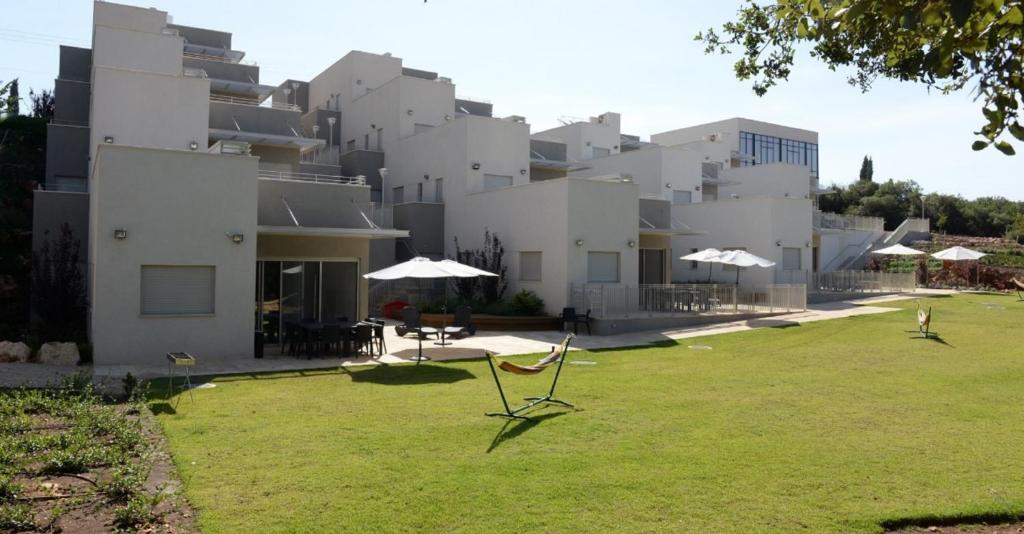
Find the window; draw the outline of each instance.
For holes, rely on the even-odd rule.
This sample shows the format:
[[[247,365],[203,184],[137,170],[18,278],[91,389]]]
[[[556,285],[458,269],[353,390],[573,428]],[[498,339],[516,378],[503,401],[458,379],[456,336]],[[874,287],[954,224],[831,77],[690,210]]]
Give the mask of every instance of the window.
[[[376,151],[384,151],[383,145],[382,128],[378,128],[376,131]]]
[[[417,183],[417,195],[416,199],[418,203],[423,201],[423,184],[421,183]]]
[[[610,155],[610,149],[606,148],[596,147],[592,147],[592,157],[594,158],[605,157]]]
[[[512,176],[508,175],[502,175],[484,174],[484,190],[487,191],[498,189],[511,186],[513,182]]]
[[[693,269],[697,269],[698,267],[698,261],[690,261],[690,268]],[[690,251],[692,253],[696,253],[700,250],[696,248],[691,248]]]
[[[393,187],[392,202],[394,204],[399,204],[404,202],[404,186]]]
[[[808,166],[812,176],[818,177],[818,145],[801,141],[780,138],[747,132],[740,132],[740,152],[747,157],[742,162],[742,166],[766,164],[780,162]]]
[[[141,270],[141,315],[206,315],[214,313],[214,292],[215,266],[166,266],[142,265]]]
[[[365,134],[364,137],[364,148],[367,150],[371,149],[370,148],[370,138],[369,134]]]
[[[434,127],[432,125],[419,123],[414,123],[414,134],[416,134],[430,130]]]
[[[675,205],[684,204],[688,204],[692,202],[692,192],[687,190],[672,190],[672,204]]]
[[[542,252],[519,252],[519,281],[541,281],[542,265]]]
[[[443,202],[443,178],[440,178],[435,181],[435,202],[439,203]]]
[[[620,254],[617,252],[589,252],[587,265],[588,271],[588,282],[595,283],[618,283],[620,279],[619,264],[619,258]]]
[[[783,248],[783,257],[782,266],[783,270],[801,270],[801,258],[802,254],[800,248],[792,247],[794,248]]]

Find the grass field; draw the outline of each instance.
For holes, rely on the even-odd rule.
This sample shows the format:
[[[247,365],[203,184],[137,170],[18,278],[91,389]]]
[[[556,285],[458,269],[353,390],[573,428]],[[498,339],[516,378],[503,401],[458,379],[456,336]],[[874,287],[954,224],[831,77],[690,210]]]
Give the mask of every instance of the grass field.
[[[964,295],[923,301],[933,307],[937,340],[917,339],[913,301],[892,303],[902,311],[693,339],[647,348],[572,353],[570,360],[593,360],[597,365],[566,365],[560,395],[578,404],[575,411],[551,408],[537,412],[539,423],[509,423],[481,415],[500,406],[486,362],[473,361],[216,379],[217,388],[197,391],[195,404],[184,398],[175,413],[159,400],[152,401],[205,532],[280,531],[636,532],[641,531],[881,531],[884,525],[954,520],[957,516],[1007,518],[1024,512],[1024,304],[1003,295]],[[543,392],[551,376],[503,376],[515,396]],[[710,345],[713,350],[691,350],[694,344]]]

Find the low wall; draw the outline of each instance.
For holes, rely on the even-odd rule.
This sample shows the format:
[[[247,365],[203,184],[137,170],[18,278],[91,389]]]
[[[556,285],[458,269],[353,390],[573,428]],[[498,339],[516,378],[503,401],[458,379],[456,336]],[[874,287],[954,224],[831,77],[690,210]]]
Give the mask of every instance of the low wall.
[[[889,292],[830,292],[808,293],[808,304],[815,304],[840,301],[861,299],[882,296],[893,295],[897,295],[902,293],[895,291]]]
[[[493,331],[525,331],[558,330],[560,326],[559,317],[507,316],[503,316],[480,314],[473,314],[472,321],[478,330]],[[446,326],[451,326],[455,320],[452,314],[429,314],[425,313],[421,315],[422,325],[438,328],[442,327],[442,322]]]
[[[666,330],[722,323],[763,319],[796,312],[781,311],[777,313],[752,313],[663,317],[614,318],[606,319],[593,319],[591,326],[591,330],[594,335],[609,335],[652,330]],[[586,334],[586,328],[581,326],[580,335]]]

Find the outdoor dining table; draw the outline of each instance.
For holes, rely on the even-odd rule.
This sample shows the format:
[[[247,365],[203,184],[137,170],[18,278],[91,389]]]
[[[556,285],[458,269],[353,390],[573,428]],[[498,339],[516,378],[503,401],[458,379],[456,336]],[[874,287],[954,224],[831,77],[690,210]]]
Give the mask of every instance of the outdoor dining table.
[[[360,323],[349,322],[345,323],[335,322],[303,322],[296,325],[301,329],[307,333],[307,339],[313,338],[313,335],[322,332],[325,326],[339,326],[342,340],[341,357],[347,357],[351,356],[351,341],[354,336],[355,327]],[[308,353],[307,357],[312,359],[312,353]]]

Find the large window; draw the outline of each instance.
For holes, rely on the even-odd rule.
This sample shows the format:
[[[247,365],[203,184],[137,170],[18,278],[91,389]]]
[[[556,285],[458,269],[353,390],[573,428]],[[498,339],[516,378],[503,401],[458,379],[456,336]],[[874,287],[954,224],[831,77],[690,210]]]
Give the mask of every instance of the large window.
[[[672,190],[672,204],[676,205],[687,204],[692,203],[692,192],[688,190]]]
[[[620,280],[620,254],[617,252],[589,252],[587,265],[588,271],[588,282],[595,283],[618,283]]]
[[[794,248],[783,248],[783,270],[802,270],[801,260],[802,252],[800,248]]]
[[[592,147],[592,157],[595,158],[606,157],[610,155],[610,149],[606,148],[598,147]]]
[[[394,204],[400,204],[404,202],[404,186],[393,187],[392,202]]]
[[[513,183],[513,178],[509,175],[504,175],[484,174],[484,190],[487,191],[498,189],[511,186]]]
[[[818,144],[769,136],[748,132],[740,132],[740,151],[745,157],[740,165],[745,166],[767,164],[781,162],[785,163],[809,166],[812,176],[818,177]]]
[[[530,252],[519,252],[519,281],[542,281],[542,253],[538,251],[532,251]]]
[[[141,315],[206,315],[214,313],[214,302],[215,266],[168,266],[142,265],[141,270]]]
[[[438,178],[435,182],[435,194],[434,201],[438,203],[442,203],[444,198],[443,195],[443,178]]]

